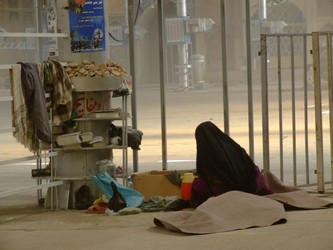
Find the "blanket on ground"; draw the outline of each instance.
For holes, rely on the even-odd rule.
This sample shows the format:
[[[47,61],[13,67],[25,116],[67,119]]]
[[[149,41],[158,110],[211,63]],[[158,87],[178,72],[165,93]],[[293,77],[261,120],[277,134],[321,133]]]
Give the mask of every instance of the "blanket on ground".
[[[327,201],[317,197],[310,194],[304,190],[299,190],[297,191],[288,192],[282,193],[276,193],[268,195],[265,196],[265,197],[273,199],[280,202],[284,204],[286,209],[317,209],[326,208],[332,205],[331,203]]]
[[[285,211],[282,204],[274,200],[268,198],[239,191],[230,191],[219,196],[210,198],[199,206],[193,211],[186,211],[169,212],[161,214],[155,217],[154,220],[155,225],[164,227],[169,230],[191,234],[201,234],[216,233],[253,227],[268,226],[278,223],[286,222],[286,218]]]
[[[153,219],[156,226],[160,226],[172,231],[181,232],[189,234],[204,234],[215,233],[258,227],[270,226],[279,223],[285,223],[287,220],[284,205],[292,206],[293,208],[310,209],[317,209],[326,208],[332,204],[326,201],[311,195],[302,190],[264,196],[260,196],[238,191],[230,191],[219,196],[210,198],[199,206],[194,211],[184,210],[180,211],[163,213],[158,215]]]

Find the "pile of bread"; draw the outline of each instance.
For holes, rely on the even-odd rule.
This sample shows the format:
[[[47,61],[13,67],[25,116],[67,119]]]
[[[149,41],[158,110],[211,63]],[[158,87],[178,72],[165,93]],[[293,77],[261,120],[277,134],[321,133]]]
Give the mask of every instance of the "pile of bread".
[[[82,63],[72,62],[67,62],[67,66],[64,66],[67,73],[70,78],[73,77],[104,77],[113,76],[122,77],[126,78],[127,72],[119,65],[110,61],[101,64],[97,64],[88,60],[83,60]]]

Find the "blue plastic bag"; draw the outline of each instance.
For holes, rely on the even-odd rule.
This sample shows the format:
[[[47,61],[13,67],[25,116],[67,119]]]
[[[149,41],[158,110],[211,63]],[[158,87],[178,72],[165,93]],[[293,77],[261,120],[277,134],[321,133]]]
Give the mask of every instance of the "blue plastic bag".
[[[138,207],[143,203],[144,197],[142,194],[135,190],[124,186],[118,182],[113,178],[106,172],[98,172],[100,173],[92,174],[91,177],[93,181],[97,186],[107,197],[109,200],[113,196],[113,192],[111,184],[111,181],[115,183],[117,187],[117,190],[122,194],[126,201],[128,207]]]

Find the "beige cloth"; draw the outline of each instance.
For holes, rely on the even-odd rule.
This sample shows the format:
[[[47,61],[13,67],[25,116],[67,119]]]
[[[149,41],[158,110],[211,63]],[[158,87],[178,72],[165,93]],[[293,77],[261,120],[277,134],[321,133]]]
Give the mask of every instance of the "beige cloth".
[[[258,227],[269,226],[279,222],[281,223],[286,222],[286,216],[284,208],[280,202],[264,197],[238,191],[230,191],[219,196],[210,198],[193,211],[182,211],[162,213],[154,218],[155,225],[164,227],[169,230],[191,234],[201,234],[216,233],[248,228],[253,227]]]
[[[329,202],[314,196],[310,194],[303,190],[300,190],[296,191],[282,193],[278,193],[265,196],[265,197],[273,199],[282,203],[288,208],[310,209],[317,209],[326,208],[332,205],[333,204]]]
[[[33,123],[31,119],[28,114],[28,109],[25,101],[23,89],[21,79],[21,64],[13,64],[12,67],[12,87],[11,85],[13,95],[12,124],[15,129],[13,132],[13,136],[17,139],[18,142],[22,144],[31,151],[36,148],[33,140],[34,134],[34,128]]]
[[[319,209],[331,207],[333,204],[310,194],[303,190],[298,190],[289,192],[279,193],[263,196],[259,196],[238,191],[231,191],[216,197],[211,198],[198,207],[193,211],[187,211],[169,212],[159,215],[154,218],[154,223],[158,226],[162,226],[169,230],[174,231],[192,234],[203,234],[223,232],[254,227],[269,226],[278,223],[282,223],[287,221],[283,204],[286,208],[303,209]]]

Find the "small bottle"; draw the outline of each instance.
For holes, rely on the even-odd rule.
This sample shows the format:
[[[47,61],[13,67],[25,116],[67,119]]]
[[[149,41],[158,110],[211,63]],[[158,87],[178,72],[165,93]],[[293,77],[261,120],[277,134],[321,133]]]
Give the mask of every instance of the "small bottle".
[[[181,198],[185,200],[189,200],[191,197],[192,187],[192,183],[194,179],[194,177],[193,173],[184,173],[182,177],[181,190]]]
[[[131,178],[130,175],[127,179],[127,187],[132,188],[133,188],[133,183]]]

